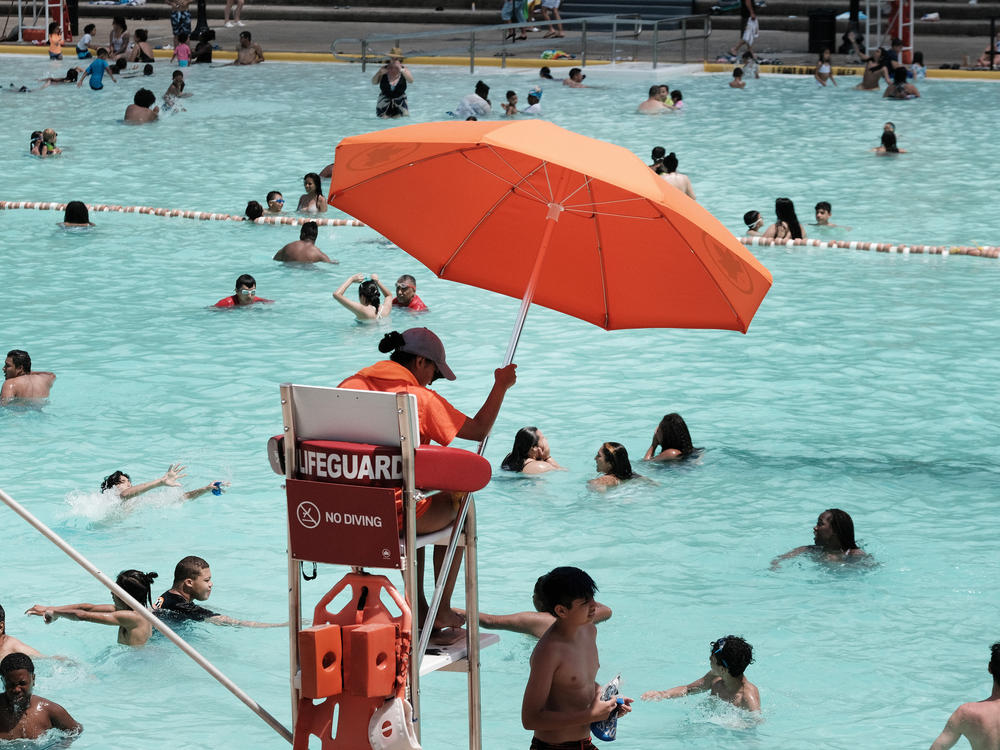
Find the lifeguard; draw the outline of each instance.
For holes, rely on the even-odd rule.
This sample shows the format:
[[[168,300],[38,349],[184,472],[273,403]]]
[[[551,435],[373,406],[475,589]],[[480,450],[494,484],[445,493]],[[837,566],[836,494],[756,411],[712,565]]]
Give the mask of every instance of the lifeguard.
[[[365,368],[342,382],[338,387],[360,390],[413,394],[417,401],[421,445],[435,442],[447,446],[455,437],[479,442],[488,435],[495,421],[507,391],[516,381],[516,364],[494,370],[495,382],[484,403],[473,418],[466,416],[428,386],[439,377],[455,381],[456,376],[447,364],[443,344],[433,332],[426,328],[412,328],[401,333],[394,331],[385,335],[379,345],[379,350],[384,353],[391,352],[390,359]],[[454,521],[461,497],[448,493],[440,493],[419,501],[416,508],[418,534],[427,534],[444,528]],[[461,639],[465,618],[451,608],[451,598],[458,572],[457,564],[449,571],[440,608],[435,619],[433,643],[450,643]],[[418,551],[419,615],[423,619],[428,608],[423,589],[423,549]],[[435,547],[435,575],[439,576],[445,553],[444,547]]]

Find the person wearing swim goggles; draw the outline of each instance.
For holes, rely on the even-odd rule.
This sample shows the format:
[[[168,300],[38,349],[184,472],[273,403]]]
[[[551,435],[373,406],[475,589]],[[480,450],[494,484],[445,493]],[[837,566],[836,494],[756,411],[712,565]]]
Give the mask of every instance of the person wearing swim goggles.
[[[277,191],[271,191],[266,195],[267,213],[275,214],[280,213],[283,209],[285,201],[282,194]]]

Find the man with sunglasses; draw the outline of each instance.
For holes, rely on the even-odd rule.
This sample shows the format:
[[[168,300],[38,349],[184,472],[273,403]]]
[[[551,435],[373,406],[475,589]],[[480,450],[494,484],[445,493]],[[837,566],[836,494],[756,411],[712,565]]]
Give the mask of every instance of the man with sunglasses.
[[[256,296],[256,281],[250,274],[243,274],[236,280],[235,291],[233,295],[222,299],[215,303],[214,307],[221,308],[226,308],[248,306],[258,303],[271,304],[273,300],[262,298]]]
[[[314,221],[303,222],[300,231],[300,239],[285,245],[274,255],[273,260],[285,262],[311,263],[316,262],[337,263],[339,262],[330,258],[315,245],[318,234],[318,224]]]
[[[428,307],[416,294],[416,285],[415,278],[410,275],[402,275],[396,282],[394,298],[392,292],[383,284],[379,281],[380,290],[385,297],[392,297],[392,303],[393,307],[405,308],[414,312],[428,311]]]

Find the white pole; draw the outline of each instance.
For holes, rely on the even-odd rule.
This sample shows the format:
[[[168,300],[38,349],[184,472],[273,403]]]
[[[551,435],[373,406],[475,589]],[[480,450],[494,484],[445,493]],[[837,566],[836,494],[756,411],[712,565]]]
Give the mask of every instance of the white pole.
[[[154,615],[141,603],[110,579],[60,537],[5,492],[0,489],[0,499],[37,530],[133,609],[137,613],[149,622],[238,698],[288,742],[293,743],[292,733],[197,651]]]

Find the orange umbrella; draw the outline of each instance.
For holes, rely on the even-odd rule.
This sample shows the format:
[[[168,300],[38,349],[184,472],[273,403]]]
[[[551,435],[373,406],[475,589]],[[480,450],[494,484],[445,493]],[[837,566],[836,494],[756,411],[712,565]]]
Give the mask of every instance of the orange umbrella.
[[[509,362],[530,301],[609,329],[660,327],[733,329],[744,332],[772,282],[771,274],[704,208],[665,182],[627,149],[571,132],[541,119],[495,122],[438,122],[405,126],[346,138],[337,146],[329,202],[371,226],[441,277],[522,299],[522,309],[508,356]]]

